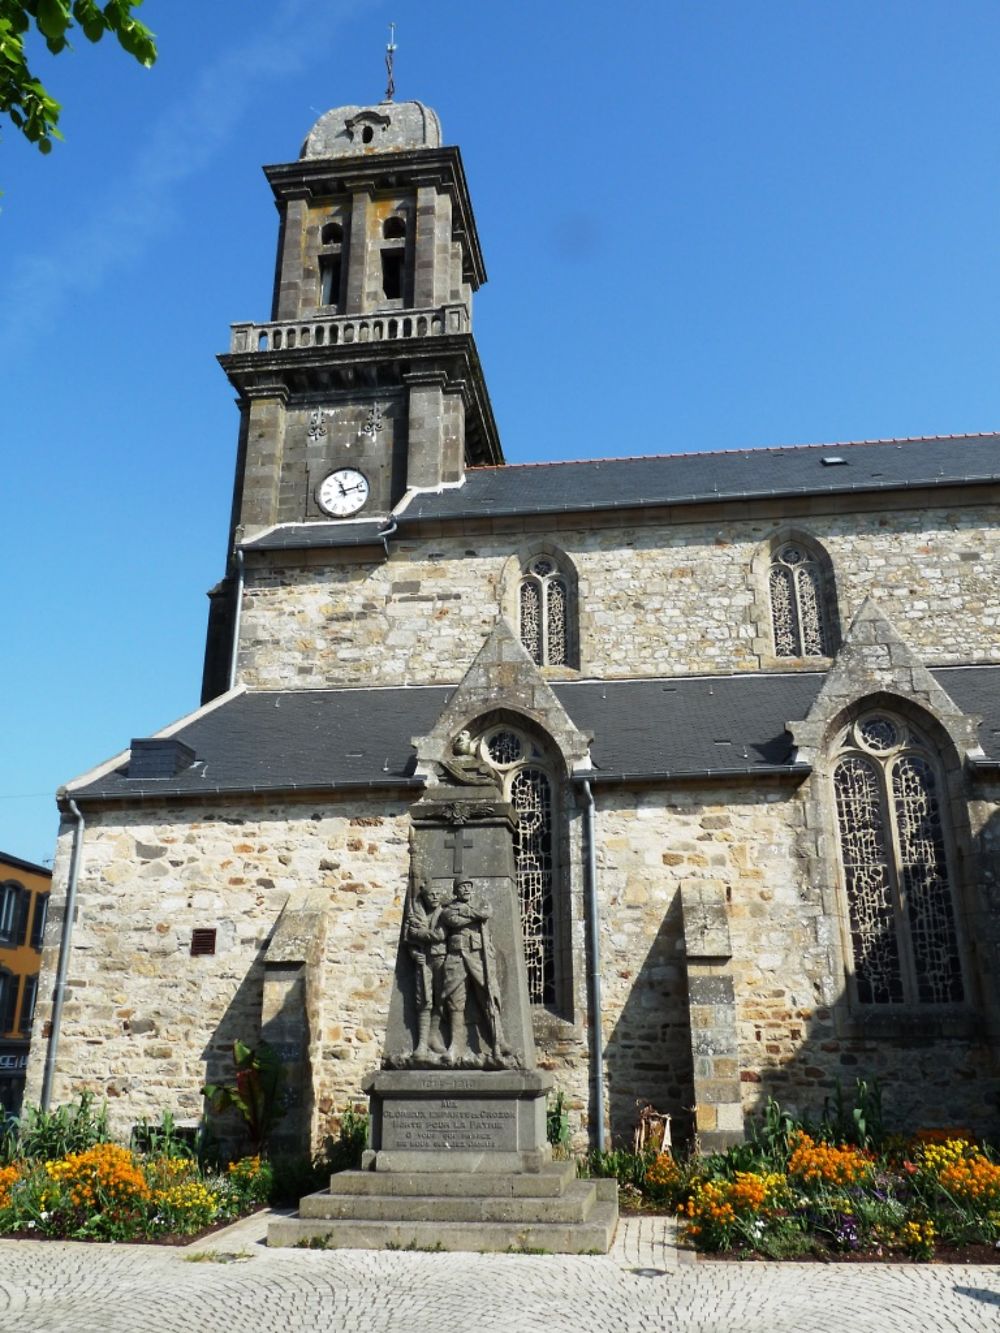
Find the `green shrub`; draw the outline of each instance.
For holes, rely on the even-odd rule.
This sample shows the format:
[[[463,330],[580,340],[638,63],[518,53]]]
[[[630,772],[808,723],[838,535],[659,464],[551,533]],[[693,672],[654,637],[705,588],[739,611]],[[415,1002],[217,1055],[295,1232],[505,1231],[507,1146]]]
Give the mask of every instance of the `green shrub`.
[[[637,1153],[626,1149],[615,1149],[605,1150],[593,1149],[583,1161],[583,1174],[593,1177],[604,1178],[616,1178],[621,1188],[642,1192],[647,1171],[656,1156],[652,1150]]]
[[[268,1198],[271,1204],[281,1207],[294,1206],[306,1195],[319,1191],[328,1184],[331,1172],[325,1165],[322,1155],[316,1158],[304,1153],[294,1154],[276,1154],[269,1160],[272,1171],[272,1183]]]
[[[881,1148],[886,1140],[881,1088],[876,1079],[870,1083],[862,1078],[856,1078],[853,1098],[848,1099],[838,1078],[833,1097],[825,1100],[823,1113],[817,1135],[828,1142],[851,1144],[863,1149],[876,1150]]]
[[[7,1163],[18,1159],[39,1160],[52,1160],[83,1151],[110,1140],[106,1101],[96,1108],[94,1094],[84,1090],[77,1102],[63,1105],[48,1111],[29,1107],[18,1123],[7,1131],[0,1143],[0,1161]]]
[[[570,1138],[569,1121],[565,1097],[562,1091],[557,1091],[547,1104],[546,1113],[546,1130],[548,1143],[557,1151],[557,1155],[564,1155],[568,1150]]]
[[[330,1136],[325,1140],[323,1152],[317,1160],[325,1174],[332,1174],[344,1170],[359,1168],[368,1137],[368,1113],[348,1107],[340,1116],[337,1138]]]

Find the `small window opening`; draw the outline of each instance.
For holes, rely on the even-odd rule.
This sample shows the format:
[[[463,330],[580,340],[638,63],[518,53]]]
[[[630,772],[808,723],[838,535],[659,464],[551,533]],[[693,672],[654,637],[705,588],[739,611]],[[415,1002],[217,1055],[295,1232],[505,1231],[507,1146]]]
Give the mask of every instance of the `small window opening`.
[[[406,237],[406,223],[405,218],[398,216],[393,216],[386,219],[383,225],[383,235],[385,239],[401,239]]]
[[[383,250],[381,253],[383,294],[386,300],[394,300],[402,298],[403,269],[404,257],[401,250]]]
[[[190,950],[191,956],[201,956],[214,955],[216,951],[216,942],[217,932],[216,928],[195,928],[192,932],[191,946]]]
[[[320,304],[324,306],[338,306],[340,302],[340,295],[342,271],[342,262],[340,254],[320,257]]]
[[[322,227],[321,234],[321,241],[322,245],[341,244],[343,241],[343,230],[342,225],[338,222],[329,222]]]
[[[364,143],[371,143],[374,137],[374,129],[370,126],[364,126],[362,133],[362,139]]]

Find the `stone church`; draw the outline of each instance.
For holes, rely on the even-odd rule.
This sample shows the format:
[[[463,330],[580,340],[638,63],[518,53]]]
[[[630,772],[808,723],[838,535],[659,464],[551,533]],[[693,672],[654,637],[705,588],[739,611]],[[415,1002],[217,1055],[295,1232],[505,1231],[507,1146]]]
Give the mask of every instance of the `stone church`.
[[[507,466],[472,331],[472,297],[487,276],[460,153],[419,101],[332,109],[313,126],[296,161],[265,168],[280,218],[271,320],[235,326],[222,366],[238,397],[240,419],[228,568],[211,595],[202,707],[60,790],[61,823],[27,1100],[62,1102],[87,1087],[107,1098],[119,1129],[169,1108],[182,1121],[201,1115],[203,1083],[226,1077],[232,1040],[270,1039],[286,1061],[294,1100],[285,1133],[316,1144],[381,1058],[401,924],[412,891],[411,808],[457,750],[492,774],[514,811],[513,850],[538,1061],[568,1098],[577,1146],[630,1137],[639,1104],[650,1103],[708,1148],[735,1140],[767,1097],[814,1114],[838,1084],[877,1078],[896,1125],[1000,1129],[1000,579],[997,574],[1000,435],[940,438]]]

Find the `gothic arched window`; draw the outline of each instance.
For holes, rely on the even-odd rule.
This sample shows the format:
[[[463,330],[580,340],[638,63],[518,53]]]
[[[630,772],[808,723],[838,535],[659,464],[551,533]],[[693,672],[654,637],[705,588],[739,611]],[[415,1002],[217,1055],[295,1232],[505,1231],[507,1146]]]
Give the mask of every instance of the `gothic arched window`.
[[[515,872],[525,950],[530,1002],[552,1006],[556,1001],[555,950],[555,892],[558,870],[558,838],[556,816],[556,786],[542,750],[524,734],[505,725],[487,731],[481,742],[483,757],[502,774],[504,795],[514,808],[517,820],[514,836]]]
[[[772,628],[775,657],[829,656],[833,649],[833,610],[827,590],[827,582],[818,556],[803,543],[789,540],[776,548],[772,554],[768,576]]]
[[[854,983],[858,1002],[865,1005],[958,1004],[965,999],[945,818],[936,758],[926,740],[913,727],[896,716],[870,712],[848,726],[843,733],[833,771],[841,859],[846,895]]]
[[[566,666],[571,664],[570,629],[570,584],[553,556],[536,556],[528,563],[522,574],[519,589],[519,626],[521,642],[536,664],[547,666]]]

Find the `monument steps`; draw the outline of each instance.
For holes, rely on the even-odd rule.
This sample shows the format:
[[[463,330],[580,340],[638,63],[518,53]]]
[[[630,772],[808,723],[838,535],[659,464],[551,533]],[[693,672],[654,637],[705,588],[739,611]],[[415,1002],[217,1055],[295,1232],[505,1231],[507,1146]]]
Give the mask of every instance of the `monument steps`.
[[[522,1224],[579,1223],[587,1220],[596,1203],[596,1191],[590,1181],[572,1181],[562,1195],[551,1197],[523,1197],[481,1195],[468,1197],[444,1196],[432,1192],[440,1181],[428,1181],[426,1194],[418,1196],[338,1194],[324,1191],[307,1196],[300,1201],[299,1216],[304,1219],[351,1219],[359,1221],[510,1223]]]
[[[284,1218],[273,1221],[269,1226],[268,1246],[283,1247],[312,1242],[324,1242],[328,1248],[384,1249],[388,1248],[478,1252],[533,1251],[574,1254],[595,1253],[606,1254],[611,1246],[618,1217],[617,1203],[598,1198],[586,1221],[563,1223],[552,1222],[426,1221]]]
[[[487,1195],[498,1197],[548,1197],[560,1195],[576,1177],[575,1161],[549,1162],[536,1172],[496,1172],[476,1171],[460,1172],[379,1172],[367,1170],[346,1170],[331,1176],[330,1193],[344,1195],[444,1196],[455,1195],[464,1196]]]

